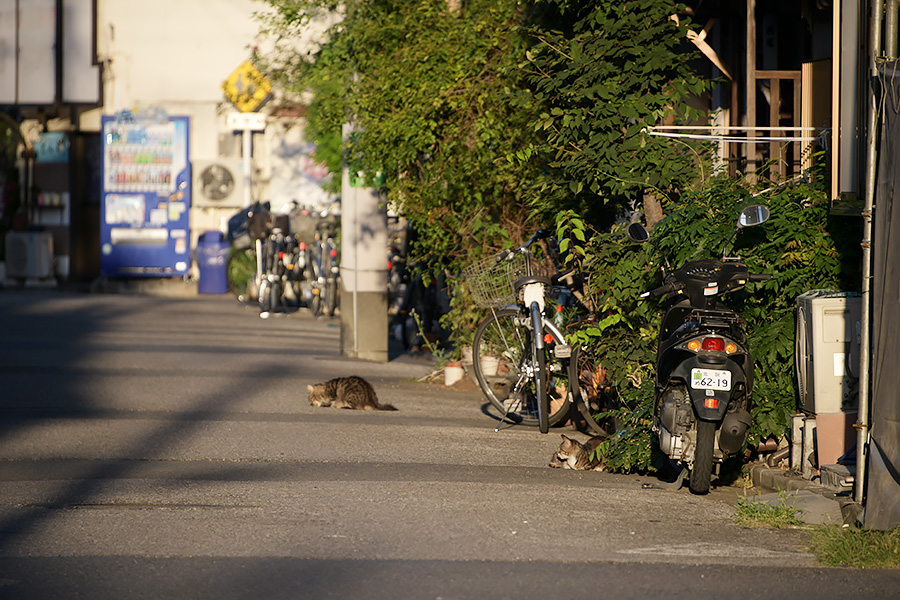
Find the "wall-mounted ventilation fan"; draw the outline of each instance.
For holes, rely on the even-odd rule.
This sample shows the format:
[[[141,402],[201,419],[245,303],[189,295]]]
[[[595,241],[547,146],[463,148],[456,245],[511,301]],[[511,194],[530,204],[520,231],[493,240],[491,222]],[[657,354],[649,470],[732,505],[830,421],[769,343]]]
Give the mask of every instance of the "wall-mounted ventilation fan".
[[[194,181],[194,190],[193,205],[197,207],[223,207],[234,208],[243,206],[244,182],[240,159],[230,158],[219,158],[210,160],[195,160],[192,165],[192,169]]]

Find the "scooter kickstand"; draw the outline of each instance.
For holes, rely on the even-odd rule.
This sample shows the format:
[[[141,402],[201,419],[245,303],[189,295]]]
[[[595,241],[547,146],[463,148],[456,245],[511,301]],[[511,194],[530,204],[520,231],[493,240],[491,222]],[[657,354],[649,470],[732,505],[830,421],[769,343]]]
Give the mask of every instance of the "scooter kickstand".
[[[688,471],[688,468],[683,467],[676,478],[673,482],[668,482],[648,483],[642,484],[642,489],[671,489],[678,490],[683,486],[683,482]]]

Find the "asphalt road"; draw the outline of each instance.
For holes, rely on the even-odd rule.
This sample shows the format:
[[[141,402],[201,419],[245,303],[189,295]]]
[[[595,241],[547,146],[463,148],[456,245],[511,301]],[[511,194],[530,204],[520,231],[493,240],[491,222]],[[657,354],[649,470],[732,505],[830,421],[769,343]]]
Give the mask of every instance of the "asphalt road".
[[[496,421],[473,386],[452,389],[416,381],[432,369],[428,362],[406,356],[381,364],[340,358],[338,321],[315,319],[304,313],[261,321],[255,311],[225,297],[161,298],[143,296],[7,290],[0,293],[0,598],[420,598],[424,599],[537,598],[644,598],[661,593],[670,598],[887,598],[900,591],[900,572],[822,568],[807,550],[807,532],[741,528],[733,523],[736,490],[722,488],[702,498],[683,491],[642,489],[648,477],[565,471],[546,467],[564,429],[543,437],[534,429],[515,427],[494,433]],[[371,380],[382,402],[394,403],[399,412],[363,412],[310,407],[305,385],[352,373]]]

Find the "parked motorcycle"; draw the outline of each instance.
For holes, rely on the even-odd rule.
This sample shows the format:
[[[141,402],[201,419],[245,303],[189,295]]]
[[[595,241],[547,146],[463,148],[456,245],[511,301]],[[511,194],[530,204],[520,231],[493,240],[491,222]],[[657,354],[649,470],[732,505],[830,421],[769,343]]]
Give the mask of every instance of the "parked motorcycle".
[[[662,452],[681,468],[676,484],[680,488],[686,473],[692,493],[703,494],[708,493],[714,468],[717,472],[726,459],[743,451],[750,425],[754,368],[740,315],[722,303],[721,295],[741,289],[747,282],[772,279],[771,275],[749,273],[748,267],[737,258],[725,258],[725,249],[741,228],[763,224],[770,216],[765,206],[750,206],[742,211],[735,231],[726,243],[720,260],[704,259],[691,261],[668,273],[663,270],[663,286],[641,294],[642,299],[667,295],[669,302],[661,323],[657,356],[653,416],[653,432]],[[651,239],[644,227],[636,223],[629,226],[627,234],[632,241],[643,243]]]

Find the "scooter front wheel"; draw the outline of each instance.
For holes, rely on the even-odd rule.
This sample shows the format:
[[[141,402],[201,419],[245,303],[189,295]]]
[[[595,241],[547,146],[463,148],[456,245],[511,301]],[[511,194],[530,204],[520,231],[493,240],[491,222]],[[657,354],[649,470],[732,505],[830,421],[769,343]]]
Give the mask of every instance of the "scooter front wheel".
[[[715,440],[716,423],[712,421],[697,420],[697,443],[694,456],[694,462],[690,472],[689,487],[691,492],[695,494],[705,494],[709,492],[712,473],[714,444]]]

